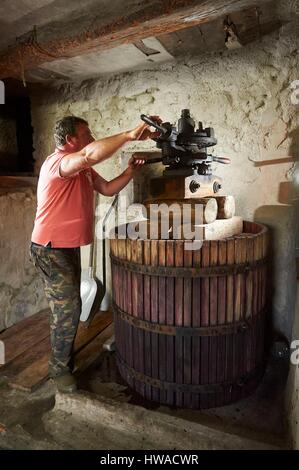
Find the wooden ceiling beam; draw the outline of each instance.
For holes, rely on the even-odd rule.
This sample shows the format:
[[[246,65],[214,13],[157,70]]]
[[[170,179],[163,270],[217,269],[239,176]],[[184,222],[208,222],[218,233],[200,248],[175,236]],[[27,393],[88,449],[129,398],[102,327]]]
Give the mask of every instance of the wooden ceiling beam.
[[[43,40],[43,30],[38,30],[39,43],[35,40],[33,36],[28,40],[11,47],[0,56],[0,78],[15,77],[21,78],[25,71],[60,58],[67,58],[85,54],[99,50],[105,50],[125,44],[133,43],[146,38],[176,31],[210,21],[223,15],[229,14],[252,5],[261,4],[261,0],[158,0],[141,7],[139,11],[127,16],[117,17],[108,21],[102,19],[101,23],[95,21],[91,28],[80,30],[80,23],[74,29],[74,23],[59,25],[60,31],[77,31],[72,34],[68,33],[63,36],[54,34],[50,39],[46,34]]]

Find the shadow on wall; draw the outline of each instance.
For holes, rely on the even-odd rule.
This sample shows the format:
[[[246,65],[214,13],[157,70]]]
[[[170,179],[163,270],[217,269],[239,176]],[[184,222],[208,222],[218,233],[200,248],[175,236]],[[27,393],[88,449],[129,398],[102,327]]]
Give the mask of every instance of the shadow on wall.
[[[271,325],[274,333],[283,334],[290,342],[292,335],[292,331],[294,320],[296,292],[296,243],[298,239],[297,231],[298,207],[297,201],[298,197],[298,190],[292,181],[284,181],[279,184],[278,201],[281,205],[269,205],[258,208],[255,212],[254,217],[254,221],[266,224],[270,230],[270,245],[269,292],[272,309]],[[292,140],[288,154],[294,158],[294,165],[290,171],[293,171],[299,159],[299,129],[295,129],[291,134]]]
[[[294,211],[292,206],[267,205],[269,206],[262,206],[255,211],[254,217],[254,221],[267,225],[270,232],[269,261],[269,281],[268,285],[269,290],[268,294],[272,312],[271,323],[273,331],[284,335],[290,341],[294,317],[296,283],[295,268],[295,246]]]

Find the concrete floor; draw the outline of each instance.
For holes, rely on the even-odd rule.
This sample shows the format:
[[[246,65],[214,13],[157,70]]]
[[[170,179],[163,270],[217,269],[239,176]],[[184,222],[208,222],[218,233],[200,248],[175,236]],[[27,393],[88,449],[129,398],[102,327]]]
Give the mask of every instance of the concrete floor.
[[[79,379],[80,393],[72,395],[55,394],[55,386],[49,381],[34,393],[30,394],[8,388],[7,384],[0,385],[0,448],[5,449],[136,449],[254,449],[287,448],[283,408],[283,393],[287,372],[286,364],[282,359],[271,360],[262,383],[252,396],[233,405],[202,411],[175,409],[142,400],[124,384],[116,369],[114,355],[105,351],[96,363]]]

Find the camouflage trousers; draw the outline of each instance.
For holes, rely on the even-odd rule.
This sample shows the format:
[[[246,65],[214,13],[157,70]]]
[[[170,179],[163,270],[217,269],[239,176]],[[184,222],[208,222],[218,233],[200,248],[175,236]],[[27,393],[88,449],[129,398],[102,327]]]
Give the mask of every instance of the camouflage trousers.
[[[74,341],[79,322],[81,310],[80,285],[81,264],[80,253],[80,248],[54,248],[41,246],[31,243],[30,250],[30,256],[31,260],[37,269],[43,281],[45,294],[51,310],[50,318],[51,346],[51,353],[49,363],[49,374],[51,377],[62,375],[67,372],[72,371],[74,365],[72,356]]]

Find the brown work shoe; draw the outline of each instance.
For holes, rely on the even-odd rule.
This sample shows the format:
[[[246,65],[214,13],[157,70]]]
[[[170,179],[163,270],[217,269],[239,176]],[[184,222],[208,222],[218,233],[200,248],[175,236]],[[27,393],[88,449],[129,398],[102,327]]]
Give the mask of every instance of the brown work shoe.
[[[56,386],[58,391],[65,393],[72,393],[76,391],[77,389],[77,382],[75,378],[72,374],[69,372],[59,376],[52,377]]]

